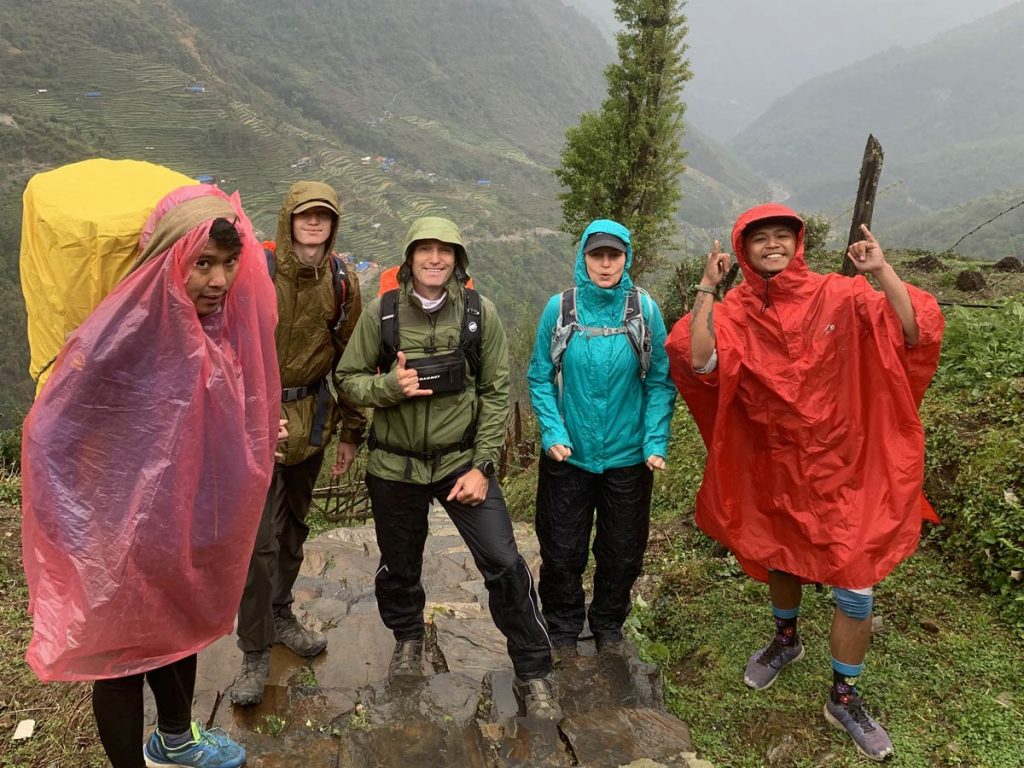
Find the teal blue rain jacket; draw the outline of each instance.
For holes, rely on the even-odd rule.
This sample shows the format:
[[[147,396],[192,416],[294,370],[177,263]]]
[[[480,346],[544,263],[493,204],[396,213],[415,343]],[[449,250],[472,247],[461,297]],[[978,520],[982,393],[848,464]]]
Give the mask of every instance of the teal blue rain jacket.
[[[638,360],[625,334],[607,336],[591,335],[577,331],[571,339],[563,357],[562,392],[559,396],[555,367],[550,356],[550,341],[560,313],[560,294],[551,297],[540,318],[528,374],[531,401],[541,429],[543,451],[558,443],[572,448],[570,463],[592,473],[639,464],[654,455],[666,458],[676,391],[669,377],[669,364],[665,349],[666,327],[658,306],[649,297],[641,295],[641,309],[652,336],[652,364],[645,381],[640,380]],[[577,311],[582,326],[616,328],[622,325],[627,291],[633,284],[628,272],[633,255],[629,229],[612,220],[595,220],[584,232],[577,251],[574,276],[577,288]],[[605,290],[589,281],[582,246],[595,231],[620,237],[627,245],[625,269],[619,285]]]

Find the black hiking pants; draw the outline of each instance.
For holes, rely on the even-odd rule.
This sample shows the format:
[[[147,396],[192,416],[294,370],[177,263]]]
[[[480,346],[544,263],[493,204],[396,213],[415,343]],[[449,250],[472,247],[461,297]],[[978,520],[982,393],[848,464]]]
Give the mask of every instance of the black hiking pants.
[[[165,734],[179,734],[190,730],[192,701],[196,680],[197,656],[193,654],[176,662],[144,673],[118,678],[98,680],[93,683],[92,704],[100,739],[112,768],[144,768],[143,747],[144,717],[143,682],[148,681],[156,703],[159,730]]]
[[[375,582],[375,591],[380,614],[385,625],[392,630],[397,642],[424,637],[425,592],[421,580],[424,545],[428,531],[428,515],[431,498],[439,501],[459,531],[485,581],[490,612],[495,625],[507,639],[507,648],[517,677],[526,680],[546,676],[551,670],[550,642],[538,606],[532,576],[517,548],[509,515],[497,480],[491,477],[487,498],[476,507],[446,499],[458,478],[468,470],[467,466],[436,482],[424,485],[387,480],[367,474],[366,481],[370,496],[381,559]]]
[[[536,508],[536,528],[542,559],[539,584],[541,602],[553,647],[575,645],[583,628],[585,614],[595,639],[601,642],[615,642],[622,639],[622,626],[631,609],[631,589],[641,572],[648,539],[653,473],[644,463],[594,474],[566,462],[557,462],[544,455],[540,460]],[[588,548],[596,510],[597,529],[593,547],[596,565],[592,601],[587,612],[582,579],[588,560]]]
[[[303,561],[303,546],[310,530],[305,522],[312,500],[312,493],[324,459],[324,452],[320,452],[298,464],[289,466],[276,463],[258,530],[238,614],[238,645],[245,652],[264,650],[275,643],[274,616],[288,616],[293,600],[292,590]]]

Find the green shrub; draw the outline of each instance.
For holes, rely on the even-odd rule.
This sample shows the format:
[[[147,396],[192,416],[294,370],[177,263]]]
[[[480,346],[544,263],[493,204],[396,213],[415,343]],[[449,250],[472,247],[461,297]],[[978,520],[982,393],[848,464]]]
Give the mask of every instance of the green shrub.
[[[1024,303],[1018,298],[995,310],[968,310],[957,308],[949,316],[938,374],[921,411],[927,432],[926,489],[945,525],[939,535],[948,556],[968,567],[987,588],[1005,599],[1005,618],[1019,630],[1024,631],[1024,425]]]
[[[7,468],[14,472],[20,471],[21,447],[21,429],[7,429],[5,430],[0,430],[0,467]]]
[[[942,355],[936,384],[944,389],[965,388],[977,393],[988,380],[1024,377],[1024,301],[1018,298],[1008,302],[999,309],[989,310],[954,308],[950,314],[945,332]]]

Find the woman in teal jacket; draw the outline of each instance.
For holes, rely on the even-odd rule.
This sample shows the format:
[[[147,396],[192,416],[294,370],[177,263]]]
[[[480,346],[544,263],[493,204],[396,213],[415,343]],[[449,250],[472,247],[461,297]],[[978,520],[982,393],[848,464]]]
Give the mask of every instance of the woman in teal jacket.
[[[537,494],[536,528],[542,555],[539,592],[554,649],[574,648],[584,625],[585,605],[582,577],[587,561],[587,549],[596,512],[594,597],[586,615],[599,650],[616,649],[622,642],[622,625],[630,610],[631,587],[640,573],[648,536],[653,470],[664,469],[675,397],[664,346],[666,331],[662,315],[652,297],[634,286],[628,272],[633,256],[629,230],[617,222],[602,219],[590,223],[581,239],[575,263],[575,288],[551,298],[541,316],[528,374],[531,400],[541,428],[542,445]]]

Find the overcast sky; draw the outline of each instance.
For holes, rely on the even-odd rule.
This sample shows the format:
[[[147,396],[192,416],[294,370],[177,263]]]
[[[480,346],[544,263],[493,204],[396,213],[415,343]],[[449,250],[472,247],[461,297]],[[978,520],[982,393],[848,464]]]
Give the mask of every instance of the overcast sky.
[[[929,41],[941,32],[989,14],[1019,0],[803,0],[688,0],[684,10],[688,20],[689,56],[694,77],[685,92],[689,121],[719,140],[726,141],[749,124],[775,100],[804,81],[895,46],[910,47]],[[612,25],[612,0],[564,0],[589,12],[607,30]]]

